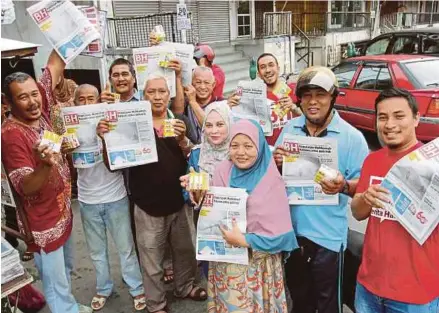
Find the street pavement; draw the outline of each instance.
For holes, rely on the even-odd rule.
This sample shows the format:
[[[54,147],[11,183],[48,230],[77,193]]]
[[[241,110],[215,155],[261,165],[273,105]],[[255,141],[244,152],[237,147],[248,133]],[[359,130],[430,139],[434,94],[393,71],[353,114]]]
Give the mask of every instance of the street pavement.
[[[95,293],[96,282],[95,281],[95,271],[87,250],[83,232],[79,209],[79,204],[76,200],[72,202],[74,218],[74,224],[73,237],[75,244],[75,266],[72,278],[72,291],[78,302],[89,305],[92,298]],[[114,282],[114,292],[107,302],[105,306],[100,312],[105,313],[129,313],[136,312],[133,307],[133,302],[127,287],[122,280],[119,259],[111,237],[109,234],[109,256],[112,275]],[[196,302],[189,300],[176,299],[172,293],[172,286],[169,284],[168,297],[170,312],[175,313],[205,313],[207,302]],[[379,146],[376,136],[369,134],[365,134],[371,150],[376,150]],[[199,275],[198,280],[204,288],[206,284],[206,280]],[[41,280],[33,283],[38,289],[42,290]],[[47,305],[40,313],[51,313]],[[345,305],[343,313],[353,313]],[[32,262],[28,262],[25,267],[32,268],[33,266]]]

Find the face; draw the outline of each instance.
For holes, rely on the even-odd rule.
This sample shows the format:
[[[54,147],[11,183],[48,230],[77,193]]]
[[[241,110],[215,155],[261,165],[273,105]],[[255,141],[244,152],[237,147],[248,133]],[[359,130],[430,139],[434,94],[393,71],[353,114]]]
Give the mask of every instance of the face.
[[[223,143],[227,139],[228,135],[228,128],[225,122],[222,117],[219,113],[215,111],[211,111],[206,119],[204,131],[210,144],[215,145],[219,145]]]
[[[167,109],[168,104],[170,99],[170,93],[165,80],[160,78],[158,79],[153,79],[148,81],[144,91],[144,98],[150,102],[152,107],[152,111],[153,115],[160,115],[164,113]]]
[[[380,102],[377,107],[377,130],[379,137],[383,143],[391,149],[396,149],[404,146],[408,143],[416,140],[416,136],[415,129],[419,122],[419,113],[415,117],[413,114],[406,99],[398,97],[386,99]]]
[[[193,85],[196,91],[196,97],[201,100],[209,99],[208,98],[212,95],[214,87],[215,87],[215,79],[211,73],[207,71],[197,71],[194,76],[193,79]]]
[[[248,169],[252,167],[257,160],[258,152],[257,148],[254,142],[247,136],[242,134],[239,134],[233,138],[230,145],[230,157],[234,165],[240,169]]]
[[[264,80],[265,84],[269,86],[273,86],[277,81],[279,77],[279,67],[275,59],[271,56],[266,56],[262,58],[261,58],[258,63],[258,74],[260,78]]]
[[[320,125],[325,122],[324,120],[327,115],[330,108],[332,99],[332,95],[321,88],[313,89],[306,90],[302,93],[301,102],[302,111],[310,122],[317,125]]]
[[[122,65],[115,65],[112,69],[112,71],[110,79],[113,87],[116,93],[123,94],[130,93],[134,87],[135,82],[135,78],[131,73],[129,69],[129,66],[125,64],[120,64]]]
[[[42,98],[37,85],[34,79],[30,78],[22,83],[14,82],[10,85],[10,89],[12,96],[13,103],[11,107],[11,110],[14,116],[26,122],[30,122],[35,121],[39,119],[41,115],[41,110]]]
[[[98,103],[98,96],[97,91],[95,88],[91,87],[82,87],[77,93],[75,101],[75,105],[85,105],[94,104]]]

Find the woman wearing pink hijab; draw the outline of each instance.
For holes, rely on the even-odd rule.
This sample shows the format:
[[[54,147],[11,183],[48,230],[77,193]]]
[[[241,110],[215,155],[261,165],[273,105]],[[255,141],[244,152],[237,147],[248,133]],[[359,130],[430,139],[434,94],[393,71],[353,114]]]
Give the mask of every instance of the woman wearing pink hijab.
[[[249,195],[247,202],[247,230],[245,234],[241,233],[235,222],[231,230],[222,228],[223,236],[228,243],[234,246],[249,247],[249,265],[243,265],[218,262],[210,262],[208,280],[208,312],[212,313],[245,312],[262,312],[266,313],[287,312],[287,308],[283,278],[283,255],[289,253],[298,247],[291,220],[289,205],[284,183],[278,171],[261,128],[255,121],[241,120],[232,126],[231,133],[231,142],[229,148],[230,160],[223,161],[216,168],[213,178],[213,185],[221,187],[244,188]]]

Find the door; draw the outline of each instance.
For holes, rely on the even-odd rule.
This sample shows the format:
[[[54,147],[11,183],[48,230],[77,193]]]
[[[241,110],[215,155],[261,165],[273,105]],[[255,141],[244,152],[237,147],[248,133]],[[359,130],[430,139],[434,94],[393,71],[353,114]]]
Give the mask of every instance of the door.
[[[240,38],[250,38],[252,33],[252,18],[251,1],[238,1],[236,2],[237,8],[237,37]]]

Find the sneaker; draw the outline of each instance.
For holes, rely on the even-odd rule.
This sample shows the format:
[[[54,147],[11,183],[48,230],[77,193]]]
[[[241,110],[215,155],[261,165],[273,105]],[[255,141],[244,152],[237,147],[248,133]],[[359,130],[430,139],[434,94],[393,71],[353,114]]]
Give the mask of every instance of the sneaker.
[[[78,304],[79,308],[79,313],[93,313],[93,309],[90,307],[80,304]]]

